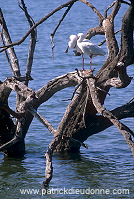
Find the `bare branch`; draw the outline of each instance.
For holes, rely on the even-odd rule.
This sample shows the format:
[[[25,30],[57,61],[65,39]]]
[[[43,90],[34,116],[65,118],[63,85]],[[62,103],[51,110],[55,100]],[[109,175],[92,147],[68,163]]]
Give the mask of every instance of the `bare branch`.
[[[14,138],[8,142],[4,144],[1,146],[0,147],[0,151],[2,151],[8,148],[16,143],[20,140],[17,136],[14,136]]]
[[[121,2],[130,6],[131,4],[126,1],[124,1],[122,0]]]
[[[78,75],[76,71],[75,72],[71,72],[61,76],[55,78],[48,82],[47,85],[43,86],[42,88],[37,91],[36,92],[36,97],[39,99],[37,99],[35,104],[34,102],[34,107],[38,107],[41,104],[46,101],[51,97],[53,96],[53,94],[67,87],[71,87],[75,86],[81,82],[81,78]]]
[[[127,102],[128,104],[134,100],[134,97],[133,97]]]
[[[50,132],[54,135],[56,132],[51,124],[44,118],[43,119],[43,115],[42,117],[31,105],[29,111],[34,117],[35,117],[46,127],[47,127]]]
[[[8,78],[3,82],[3,87],[14,90],[16,93],[22,97],[23,97],[24,101],[20,104],[21,110],[19,110],[20,114],[25,109],[32,103],[35,108],[38,108],[39,105],[46,101],[51,97],[52,97],[54,93],[67,87],[71,86],[71,87],[76,85],[80,83],[78,82],[81,82],[81,78],[78,76],[77,72],[72,72],[58,77],[52,80],[46,85],[40,89],[35,93],[32,89],[29,88],[21,82],[19,81],[15,78],[14,77]],[[16,118],[15,114],[14,112],[14,115]],[[11,109],[10,112],[11,114]]]
[[[53,39],[56,32],[61,23],[64,19],[67,14],[73,5],[74,3],[73,1],[71,4],[70,2],[70,6],[69,4],[67,9],[58,23],[56,27],[53,32],[53,34],[52,32],[50,36],[52,47],[52,59],[54,59],[54,49],[55,45],[54,44],[54,40]]]
[[[11,70],[14,75],[12,65],[8,54],[7,50],[5,50],[5,55]],[[0,38],[2,42],[2,44],[4,47],[5,43],[3,36],[3,27],[2,30],[0,34]]]
[[[84,142],[88,137],[101,132],[105,130],[114,124],[107,118],[100,115],[96,115],[94,118],[95,122],[90,123],[91,119],[91,118],[90,114],[86,119],[86,127],[85,129],[81,129],[77,132],[75,134],[75,138],[78,140],[81,134],[82,136],[81,142],[82,140]],[[125,118],[134,117],[134,102],[130,103],[128,103],[122,106],[116,108],[110,111],[114,116],[120,120]]]
[[[97,15],[99,19],[100,23],[101,24],[103,20],[103,16],[101,14],[92,4],[85,0],[78,0],[89,6]]]
[[[123,0],[116,0],[115,4],[114,5],[114,6],[112,13],[107,17],[112,21],[113,21],[119,10],[121,5],[121,1]]]
[[[11,78],[7,78],[4,82],[3,85],[4,83],[5,87],[7,87],[13,90],[22,97],[26,99],[27,98],[30,96],[35,96],[35,94],[33,90],[29,88],[21,82],[17,80],[15,79],[17,78],[12,77]]]
[[[86,39],[89,39],[90,40],[93,36],[98,35],[105,35],[105,34],[104,30],[102,26],[97,26],[99,27],[91,28],[89,29],[86,34]]]
[[[100,71],[99,70],[96,76],[99,80],[103,81],[105,78],[105,80],[110,78],[108,77],[117,77],[118,75],[118,64],[121,63],[125,66],[121,67],[124,68],[133,63],[134,63],[134,58],[133,39],[133,33],[134,13],[134,7],[132,6],[130,6],[126,12],[123,18],[122,23],[121,43],[121,47],[119,51],[117,40],[116,42],[116,40],[114,32],[114,25],[108,18],[103,21],[103,26],[105,30],[106,33],[105,34],[106,39],[108,48],[108,57],[106,61]],[[117,70],[113,70],[116,69],[117,67]]]
[[[107,18],[107,11],[112,7],[115,5],[116,1],[115,1],[110,5],[108,6],[104,13],[105,18]]]
[[[106,41],[106,39],[104,40],[99,44],[97,45],[99,46],[103,45]],[[122,30],[120,29],[116,31],[115,34],[116,34]]]
[[[26,85],[28,85],[28,81],[30,76],[32,67],[33,59],[34,52],[36,43],[37,32],[36,29],[33,29],[31,32],[31,38],[30,43],[28,56],[26,70],[26,74],[27,80],[25,82]],[[30,26],[31,27],[35,24],[34,20],[32,18],[28,13],[27,8],[25,5],[24,0],[21,0],[22,8],[19,4],[19,6],[24,12]]]
[[[8,49],[9,57],[10,55],[10,61],[12,62],[10,62],[12,66],[11,67],[12,71],[14,75],[15,76],[19,77],[21,75],[20,72],[19,63],[15,52],[13,47],[12,47]],[[6,22],[5,22],[3,14],[1,8],[0,11],[0,23],[2,27],[2,33],[5,39],[6,45],[11,45],[12,41],[11,42],[11,37],[10,37],[8,29],[6,25]]]
[[[0,48],[4,48],[1,50],[0,51],[1,52],[2,52],[6,49],[13,46],[18,45],[20,45],[29,35],[32,31],[33,30],[38,26],[48,19],[48,18],[58,11],[65,7],[66,7],[72,3],[73,2],[79,1],[77,0],[71,0],[61,5],[52,11],[47,15],[45,16],[33,25],[22,38],[22,39],[19,40],[19,41],[11,43],[11,44],[4,46],[0,47]]]

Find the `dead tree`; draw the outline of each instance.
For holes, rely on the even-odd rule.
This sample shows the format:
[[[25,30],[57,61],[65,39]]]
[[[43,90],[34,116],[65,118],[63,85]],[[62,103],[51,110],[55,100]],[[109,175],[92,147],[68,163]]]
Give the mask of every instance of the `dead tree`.
[[[106,36],[105,37],[108,49],[108,56],[104,64],[94,77],[90,70],[82,71],[74,71],[55,78],[50,81],[40,89],[34,92],[33,90],[28,87],[28,82],[32,80],[31,73],[32,64],[36,40],[36,28],[56,12],[65,7],[67,7],[66,11],[53,33],[51,35],[52,43],[54,48],[53,38],[57,29],[70,9],[78,0],[71,0],[63,4],[55,9],[36,23],[35,23],[29,15],[27,9],[23,0],[21,0],[20,7],[24,12],[29,23],[30,28],[23,38],[16,42],[12,42],[1,9],[0,14],[1,34],[2,46],[0,52],[5,51],[6,56],[13,74],[13,76],[6,78],[4,82],[0,82],[0,150],[9,156],[20,156],[25,154],[25,137],[34,116],[45,125],[53,136],[52,142],[50,144],[46,153],[46,177],[43,183],[44,186],[48,186],[53,174],[52,157],[54,151],[63,152],[78,152],[81,146],[87,148],[87,146],[84,142],[88,137],[104,130],[113,125],[115,125],[123,135],[134,156],[134,145],[133,138],[134,134],[130,128],[120,122],[121,119],[129,117],[134,117],[134,111],[133,113],[134,104],[131,100],[126,104],[113,110],[109,111],[103,106],[106,97],[111,87],[119,89],[127,87],[131,82],[132,77],[128,76],[126,67],[134,63],[133,32],[134,22],[134,4],[133,0],[128,2],[120,0],[117,0],[105,10],[104,17],[92,4],[85,0],[80,0],[96,13],[96,14],[99,19],[99,26],[92,28],[87,31],[86,38],[89,39],[98,34]],[[56,129],[44,118],[37,112],[38,107],[43,103],[50,99],[56,92],[68,87],[75,87],[76,85],[71,101],[66,110],[61,121]],[[26,75],[22,78],[18,60],[13,47],[22,43],[30,34],[31,36],[29,51],[26,69]],[[121,43],[120,48],[115,36],[114,25],[114,19],[123,3],[128,4],[128,9],[124,15],[122,20],[121,37]],[[15,91],[17,96],[16,110],[11,109],[8,104],[8,100],[9,96],[12,91]],[[15,122],[11,119],[11,115],[16,118]],[[107,11],[111,8],[111,12],[108,16]]]

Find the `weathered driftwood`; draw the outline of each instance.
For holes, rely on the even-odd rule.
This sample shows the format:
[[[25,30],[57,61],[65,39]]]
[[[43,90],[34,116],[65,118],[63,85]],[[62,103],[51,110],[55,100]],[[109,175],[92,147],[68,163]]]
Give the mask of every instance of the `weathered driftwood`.
[[[4,82],[0,82],[0,127],[0,150],[9,156],[24,155],[25,151],[25,144],[24,140],[29,127],[34,117],[36,117],[51,133],[54,136],[50,144],[46,153],[46,177],[43,183],[44,187],[48,186],[52,178],[53,172],[52,159],[53,153],[55,150],[59,152],[78,152],[81,146],[88,148],[84,141],[90,136],[106,129],[112,125],[115,125],[123,135],[127,143],[130,147],[134,156],[134,143],[132,139],[134,133],[129,128],[118,120],[129,117],[134,117],[133,109],[134,107],[134,102],[129,103],[108,112],[103,105],[107,94],[109,94],[110,87],[114,87],[120,89],[128,86],[131,82],[132,78],[128,76],[126,67],[134,62],[133,35],[134,13],[134,8],[133,1],[128,3],[129,7],[122,20],[121,39],[121,45],[119,46],[115,36],[114,23],[115,17],[119,10],[121,5],[125,1],[117,0],[107,8],[103,16],[92,4],[85,0],[79,0],[93,10],[99,19],[99,26],[88,30],[86,38],[90,39],[97,34],[104,35],[108,49],[108,56],[104,64],[94,77],[90,70],[84,71],[74,71],[55,78],[50,81],[40,89],[35,92],[28,87],[28,81],[33,79],[30,77],[31,72],[34,52],[36,41],[36,28],[56,12],[65,7],[68,6],[68,8],[56,27],[54,33],[50,36],[54,36],[56,30],[70,9],[77,0],[72,0],[65,3],[55,9],[36,23],[31,18],[28,13],[24,0],[21,0],[21,6],[28,20],[30,27],[29,31],[17,42],[12,43],[3,17],[2,10],[0,17],[0,23],[2,27],[3,45],[1,52],[7,50],[7,56],[8,60],[11,60],[10,65],[14,77],[8,77]],[[76,87],[71,100],[56,130],[51,124],[36,111],[40,105],[48,100],[57,92],[67,87]],[[24,41],[30,33],[31,35],[31,39],[28,56],[25,76],[22,77],[18,63],[13,46],[18,45]],[[8,105],[8,98],[13,89],[16,93],[17,97],[16,110],[12,110]],[[10,117],[11,115],[16,118],[15,124]],[[111,12],[108,16],[107,11],[112,8]]]

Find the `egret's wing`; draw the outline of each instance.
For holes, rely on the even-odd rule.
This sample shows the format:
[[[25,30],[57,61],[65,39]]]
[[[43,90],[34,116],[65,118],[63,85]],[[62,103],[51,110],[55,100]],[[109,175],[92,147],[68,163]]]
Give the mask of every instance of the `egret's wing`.
[[[87,46],[84,48],[88,48],[84,50],[87,52],[88,51],[90,53],[94,55],[105,55],[105,51],[100,47],[92,43],[87,43]]]

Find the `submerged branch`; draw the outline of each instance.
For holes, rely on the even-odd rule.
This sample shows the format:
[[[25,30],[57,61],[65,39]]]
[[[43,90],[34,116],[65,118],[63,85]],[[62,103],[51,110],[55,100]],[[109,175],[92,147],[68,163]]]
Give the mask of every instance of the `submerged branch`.
[[[45,156],[46,158],[46,165],[45,180],[44,179],[43,184],[44,188],[47,188],[48,187],[53,175],[53,171],[52,160],[52,156],[55,149],[57,145],[60,141],[62,138],[61,136],[55,136],[51,143],[50,144],[47,151]]]
[[[75,143],[76,143],[85,148],[88,149],[88,145],[78,140],[71,137],[63,136],[62,135],[62,139],[66,140],[70,140],[74,142]]]
[[[51,180],[53,176],[53,170],[52,161],[53,149],[52,149],[49,147],[45,155],[46,159],[46,166],[45,177],[45,181],[44,179],[43,184],[44,188],[47,188],[48,187]]]

